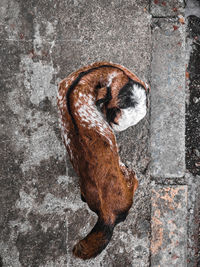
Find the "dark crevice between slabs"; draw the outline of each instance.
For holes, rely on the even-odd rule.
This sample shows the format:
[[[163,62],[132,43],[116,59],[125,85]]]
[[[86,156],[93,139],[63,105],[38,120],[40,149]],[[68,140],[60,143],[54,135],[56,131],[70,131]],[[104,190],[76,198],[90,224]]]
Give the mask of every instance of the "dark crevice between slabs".
[[[189,37],[193,39],[192,50],[191,54],[188,68],[189,84],[189,103],[186,107],[186,168],[194,175],[200,175],[200,62],[200,19],[195,16],[190,16],[188,19],[188,29]]]
[[[188,36],[192,41],[192,50],[190,56],[189,65],[186,74],[189,79],[189,83],[188,87],[189,91],[189,100],[186,106],[186,168],[193,176],[193,184],[195,191],[189,193],[195,197],[195,202],[193,211],[192,215],[188,213],[190,217],[192,216],[193,225],[188,225],[188,237],[192,242],[188,242],[188,249],[189,255],[187,262],[188,266],[200,266],[200,211],[200,198],[198,193],[199,187],[199,182],[198,181],[200,173],[200,18],[192,15],[188,17]],[[192,251],[194,255],[191,256],[189,251]]]

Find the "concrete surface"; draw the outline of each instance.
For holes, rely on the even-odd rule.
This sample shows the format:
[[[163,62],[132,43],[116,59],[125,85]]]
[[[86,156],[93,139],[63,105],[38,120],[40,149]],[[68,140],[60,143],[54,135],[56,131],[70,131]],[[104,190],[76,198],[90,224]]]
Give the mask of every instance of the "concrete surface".
[[[116,1],[94,0],[90,1],[68,0],[53,1],[45,0],[0,0],[0,100],[0,204],[0,266],[9,267],[25,267],[106,266],[131,266],[136,267],[159,266],[169,266],[165,256],[171,240],[181,242],[187,231],[187,251],[184,252],[186,240],[177,247],[175,243],[170,245],[172,255],[181,255],[182,261],[179,266],[186,261],[189,267],[197,266],[200,262],[198,253],[200,245],[198,224],[200,203],[198,192],[199,188],[198,145],[198,135],[194,128],[196,121],[198,108],[194,109],[198,99],[198,65],[195,61],[196,56],[200,54],[197,48],[199,40],[198,20],[194,17],[189,20],[188,54],[186,58],[190,59],[187,77],[186,142],[186,172],[183,165],[185,154],[183,135],[184,105],[184,88],[177,89],[176,77],[184,77],[178,79],[182,87],[185,79],[185,65],[183,66],[184,36],[183,14],[183,1],[157,1],[140,0]],[[77,240],[87,234],[95,223],[96,217],[80,199],[78,179],[68,159],[61,138],[57,120],[56,94],[58,82],[80,66],[104,59],[125,65],[144,80],[151,82],[152,100],[151,112],[140,123],[117,136],[122,161],[136,170],[140,185],[135,196],[134,204],[125,222],[118,225],[115,229],[113,237],[107,249],[94,260],[83,262],[72,257],[71,249]],[[160,128],[157,149],[161,151],[168,149],[168,157],[161,160],[151,152],[152,146],[149,138],[157,136],[154,130]],[[186,207],[182,203],[187,203],[187,216],[188,230],[184,221],[182,230],[178,229],[171,236],[167,223],[173,215],[176,219],[176,227],[180,226],[181,219],[186,216]],[[154,218],[160,213],[164,233],[161,246],[152,252],[155,243],[162,240],[156,239],[157,229]],[[162,119],[163,113],[159,99],[163,96],[160,88],[166,84],[165,107],[168,113],[170,104],[174,117]],[[171,130],[171,135],[166,139],[159,124],[162,120]],[[171,152],[175,161],[181,165],[168,168],[171,159]],[[166,81],[171,82],[175,96],[169,99],[170,89]],[[165,205],[169,202],[177,207],[176,214]],[[172,200],[165,198],[167,189],[169,193],[176,191]],[[152,163],[160,160],[154,172],[150,168],[151,159]],[[178,152],[178,156],[173,147],[174,139]],[[166,71],[166,62],[171,72]],[[156,118],[156,111],[160,117],[160,121]],[[175,258],[176,262],[180,263],[180,258]],[[178,124],[180,131],[175,130]],[[177,105],[177,97],[181,102]],[[181,112],[177,114],[177,106]]]
[[[185,86],[185,67],[186,63],[185,56],[185,25],[177,21],[177,19],[158,19],[154,18],[152,22],[153,26],[152,35],[153,42],[151,72],[151,85],[153,89],[151,95],[151,173],[153,177],[175,178],[184,176],[185,168]]]

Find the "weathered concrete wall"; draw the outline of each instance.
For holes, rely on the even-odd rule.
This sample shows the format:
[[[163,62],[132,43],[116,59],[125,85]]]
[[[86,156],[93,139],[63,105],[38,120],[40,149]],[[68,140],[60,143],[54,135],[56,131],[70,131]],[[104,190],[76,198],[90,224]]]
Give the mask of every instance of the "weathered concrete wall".
[[[137,170],[140,186],[136,195],[134,205],[125,223],[116,227],[113,238],[108,247],[98,258],[85,263],[73,258],[71,251],[75,242],[89,232],[95,222],[96,218],[81,201],[77,178],[65,154],[65,150],[61,140],[57,122],[56,93],[58,82],[71,72],[84,65],[99,60],[108,60],[125,65],[146,81],[148,80],[151,52],[150,27],[151,16],[147,13],[149,1],[145,0],[135,1],[89,1],[67,0],[55,1],[43,0],[39,1],[7,0],[2,0],[0,6],[0,22],[1,62],[0,66],[1,80],[1,142],[1,171],[0,250],[3,266],[91,266],[148,266],[149,262],[150,210],[149,180],[148,167],[149,162],[148,147],[148,135],[149,127],[148,116],[134,128],[118,136],[123,161]]]

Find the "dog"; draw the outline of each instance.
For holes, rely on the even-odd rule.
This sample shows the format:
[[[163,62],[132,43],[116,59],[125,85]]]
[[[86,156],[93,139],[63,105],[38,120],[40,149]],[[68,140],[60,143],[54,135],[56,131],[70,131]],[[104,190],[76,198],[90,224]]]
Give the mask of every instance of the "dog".
[[[143,82],[134,74],[126,68],[118,64],[107,62],[97,62],[84,67],[71,74],[66,78],[60,82],[57,99],[61,127],[63,140],[73,166],[80,179],[81,199],[86,202],[91,210],[97,214],[98,219],[94,227],[88,235],[74,246],[73,253],[75,256],[85,260],[95,257],[107,246],[112,236],[114,227],[119,223],[125,220],[132,205],[134,193],[138,186],[138,182],[134,171],[127,168],[121,161],[118,152],[118,148],[114,131],[124,131],[129,127],[138,123],[146,115],[147,107],[147,94],[149,90],[147,84]]]

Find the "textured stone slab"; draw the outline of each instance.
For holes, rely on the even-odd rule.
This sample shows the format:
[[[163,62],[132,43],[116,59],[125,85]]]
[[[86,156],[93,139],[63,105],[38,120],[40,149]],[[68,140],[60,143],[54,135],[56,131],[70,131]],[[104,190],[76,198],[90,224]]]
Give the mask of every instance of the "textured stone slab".
[[[184,10],[184,1],[182,0],[165,0],[167,1],[159,0],[151,0],[151,7],[150,5],[151,14],[155,17],[163,17],[176,16],[179,14],[183,14]]]
[[[152,230],[151,251],[151,266],[156,267],[163,266],[161,267],[175,266],[179,266],[183,267],[187,266],[186,262],[187,258],[186,248],[187,244],[187,186],[156,186],[152,191],[152,215],[151,219],[152,221],[151,226]]]
[[[151,172],[153,177],[161,177],[165,178],[181,177],[184,175],[185,167],[185,26],[174,19],[153,19],[153,43],[152,62],[151,85],[151,154],[152,158],[151,167]]]

